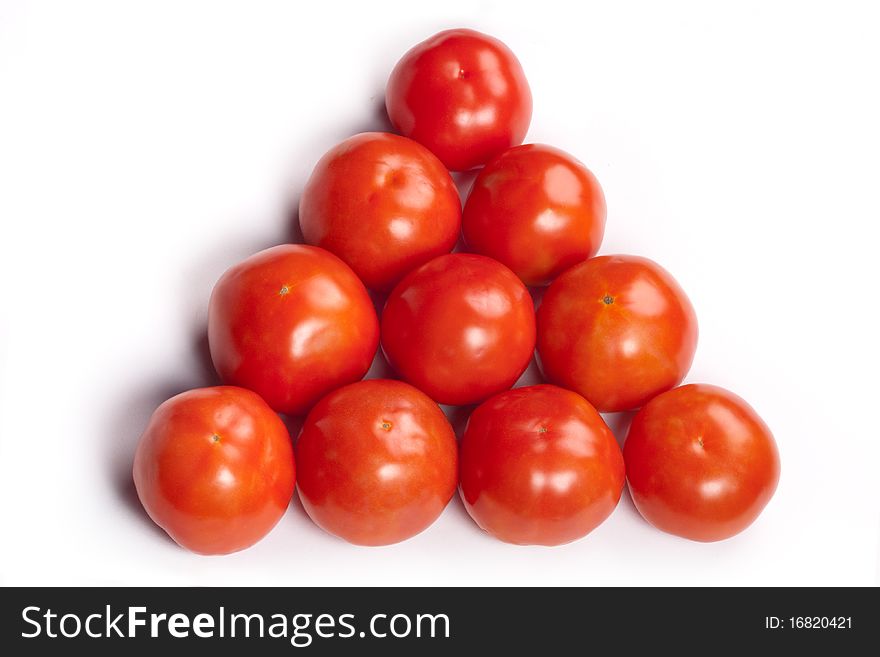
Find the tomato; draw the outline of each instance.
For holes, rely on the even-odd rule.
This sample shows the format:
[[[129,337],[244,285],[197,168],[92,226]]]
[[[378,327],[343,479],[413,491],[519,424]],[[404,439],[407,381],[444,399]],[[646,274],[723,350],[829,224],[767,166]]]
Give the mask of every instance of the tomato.
[[[766,424],[743,399],[721,387],[692,383],[663,393],[646,404],[634,417],[624,445],[628,484],[636,507],[646,520],[661,530],[696,541],[717,541],[731,537],[747,528],[758,516],[774,494],[780,475],[780,464],[776,443]]]
[[[210,350],[214,365],[224,382],[248,388],[260,394],[275,411],[296,415],[303,414],[322,396],[334,388],[361,379],[369,369],[378,345],[378,320],[371,300],[363,285],[347,265],[326,250],[307,245],[281,245],[263,251],[230,268],[216,284],[209,305],[208,333]]]
[[[499,391],[510,388],[526,368],[532,356],[535,342],[535,321],[532,301],[526,288],[511,271],[499,263],[484,256],[458,253],[441,256],[408,274],[395,288],[387,300],[381,319],[381,336],[382,346],[389,363],[401,377],[441,403],[459,405],[476,403]]]
[[[283,422],[258,395],[240,387],[218,386],[187,391],[163,402],[153,414],[137,448],[133,468],[133,478],[139,498],[150,517],[181,546],[199,554],[225,554],[247,548],[259,541],[274,527],[286,511],[294,490],[295,466],[290,437]]]
[[[399,542],[418,534],[434,522],[451,499],[457,483],[457,446],[452,428],[438,405],[417,389],[400,381],[373,379],[349,385],[327,395],[308,414],[297,442],[296,450],[299,473],[298,489],[304,508],[313,521],[328,532],[358,545],[384,545]]]
[[[481,528],[503,541],[519,544],[559,545],[583,537],[604,521],[617,506],[624,483],[624,461],[614,436],[596,410],[582,396],[552,385],[536,385],[503,392],[483,403],[470,416],[461,444],[461,496],[468,512]]]
[[[698,331],[695,313],[687,296],[668,272],[651,260],[634,256],[617,255],[593,258],[573,267],[561,275],[547,289],[537,313],[539,356],[544,375],[551,382],[579,392],[601,412],[621,411],[638,408],[656,395],[680,383],[690,368],[696,347]]]
[[[409,271],[435,257],[451,251],[459,237],[461,212],[460,199],[454,182],[441,162],[428,150],[416,142],[393,134],[375,132],[356,135],[336,146],[320,159],[304,189],[299,206],[299,221],[306,242],[329,250],[346,262],[369,288],[386,292]]]
[[[477,177],[465,205],[463,217],[464,239],[471,251],[492,257],[506,265],[529,286],[545,285],[566,269],[594,255],[600,246],[604,232],[606,213],[604,195],[595,176],[581,163],[560,149],[538,144],[529,144],[510,149],[489,163]]]
[[[531,92],[520,64],[511,51],[499,40],[472,30],[455,29],[441,32],[414,47],[403,56],[392,72],[386,88],[386,106],[389,117],[396,130],[426,146],[451,170],[464,171],[484,164],[505,150],[523,142],[533,113]]]

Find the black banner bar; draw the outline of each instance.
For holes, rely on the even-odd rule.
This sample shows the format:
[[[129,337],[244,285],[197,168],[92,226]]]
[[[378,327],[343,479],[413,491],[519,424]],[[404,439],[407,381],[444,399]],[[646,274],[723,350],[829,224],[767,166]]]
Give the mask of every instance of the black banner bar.
[[[191,654],[194,648],[221,655],[254,649],[260,655],[292,654],[335,655],[381,650],[383,655],[447,655],[456,650],[486,646],[513,654],[546,654],[547,649],[580,648],[586,653],[616,645],[625,654],[646,643],[655,651],[702,654],[759,648],[828,650],[830,654],[851,654],[858,646],[880,645],[880,600],[875,589],[755,589],[685,588],[671,589],[497,588],[198,588],[180,589],[158,588],[8,588],[0,590],[0,642],[6,654],[55,654],[69,648],[87,650],[90,655],[119,655],[121,650],[143,646],[162,650],[162,655]]]

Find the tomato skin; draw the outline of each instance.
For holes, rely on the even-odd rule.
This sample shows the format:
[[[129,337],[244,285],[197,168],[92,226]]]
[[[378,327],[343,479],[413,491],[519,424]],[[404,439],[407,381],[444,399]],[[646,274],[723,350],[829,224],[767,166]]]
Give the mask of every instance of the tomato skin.
[[[217,555],[239,551],[256,543],[274,527],[286,511],[294,490],[295,466],[291,440],[283,422],[258,395],[248,390],[229,386],[218,386],[187,391],[169,399],[157,408],[139,441],[133,465],[133,477],[139,498],[151,518],[181,546],[198,554]]]
[[[390,120],[398,132],[425,145],[452,171],[465,171],[484,164],[505,150],[523,142],[533,113],[531,92],[520,64],[512,52],[500,40],[472,30],[454,29],[441,32],[415,46],[402,57],[392,72],[386,87],[386,106]]]
[[[635,506],[647,521],[661,530],[696,541],[718,541],[734,536],[748,527],[759,515],[775,492],[780,474],[780,463],[776,443],[767,425],[743,399],[720,387],[703,384],[690,384],[673,389],[651,400],[634,417],[624,445],[628,484]]]
[[[259,393],[274,410],[292,415],[303,415],[319,398],[334,388],[361,379],[369,368],[378,346],[378,319],[366,289],[347,265],[326,250],[306,245],[281,245],[257,253],[227,270],[215,286],[209,305],[208,335],[211,354],[216,370],[225,383],[245,387]]]
[[[296,446],[299,475],[298,490],[304,507],[313,521],[328,532],[355,544],[372,546],[396,543],[420,533],[437,519],[455,492],[457,481],[457,446],[453,430],[439,406],[418,389],[400,381],[371,379],[340,388],[323,398],[307,416]]]
[[[623,411],[640,407],[650,399],[680,383],[689,370],[696,348],[698,334],[697,319],[689,299],[673,277],[655,262],[638,256],[617,255],[595,257],[567,270],[550,285],[537,312],[538,334],[537,346],[543,372],[548,381],[579,392],[601,412]]]
[[[573,392],[547,384],[514,389],[498,394],[480,405],[470,416],[461,444],[461,496],[468,512],[481,528],[503,541],[518,544],[560,545],[583,537],[604,521],[617,506],[624,484],[624,461],[614,436],[599,414],[585,399]]]
[[[437,256],[451,251],[460,235],[461,205],[456,186],[442,163],[427,149],[415,141],[389,133],[373,132],[356,135],[337,145],[320,159],[304,189],[299,208],[299,221],[306,242],[329,250],[346,262],[370,289],[387,292],[409,271]]]
[[[403,379],[419,388],[439,403],[460,405],[477,403],[500,391],[511,387],[527,367],[533,353],[535,341],[535,323],[533,303],[526,288],[514,274],[500,263],[480,255],[456,253],[438,257],[407,275],[395,288],[388,298],[381,317],[382,347],[389,363]]]
[[[594,255],[598,250],[604,234],[606,215],[606,205],[602,190],[594,175],[580,162],[564,151],[541,144],[527,144],[510,149],[490,162],[477,176],[465,205],[463,216],[463,234],[469,250],[494,258],[507,266],[529,286],[544,286],[568,268]]]

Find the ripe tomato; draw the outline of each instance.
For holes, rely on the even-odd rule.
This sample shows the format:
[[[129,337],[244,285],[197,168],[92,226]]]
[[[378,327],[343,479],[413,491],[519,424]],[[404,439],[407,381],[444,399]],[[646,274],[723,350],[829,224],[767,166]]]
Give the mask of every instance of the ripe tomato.
[[[661,530],[697,541],[716,541],[728,538],[742,531],[754,521],[772,497],[781,473],[776,443],[766,424],[743,399],[720,387],[690,384],[668,391],[651,400],[634,416],[624,447],[628,483],[636,507],[646,520]]]
[[[299,469],[299,494],[307,513],[323,529],[352,543],[363,545],[385,545],[405,540],[423,531],[437,519],[453,495],[457,481],[457,446],[452,428],[438,405],[417,389],[400,381],[373,379],[349,385],[327,395],[308,414],[297,442],[296,450]]]
[[[487,35],[467,29],[455,29],[441,32],[414,47],[403,56],[392,72],[386,88],[386,105],[390,121],[400,133],[425,145],[451,170],[464,171],[483,164],[510,147],[522,143],[531,120],[532,108],[531,92],[518,60],[503,43]]]
[[[461,495],[468,512],[481,528],[503,541],[519,544],[559,545],[583,537],[604,521],[617,506],[624,483],[624,461],[614,436],[596,410],[578,394],[550,385],[536,385],[503,392],[483,403],[470,416],[461,444]]]
[[[450,252],[457,241],[460,229],[461,207],[456,186],[442,163],[428,150],[416,142],[393,134],[374,132],[360,134],[343,141],[322,157],[306,185],[300,202],[299,219],[305,242],[330,250],[346,262],[370,289],[389,291],[408,271],[439,255]]]
[[[303,414],[322,396],[336,387],[362,379],[370,366],[378,344],[378,322],[374,308],[365,288],[348,266],[331,253],[317,247],[301,245],[281,245],[263,251],[230,268],[215,285],[209,307],[208,334],[211,355],[215,366],[224,382],[248,388],[258,393],[277,411],[294,415]]]
[[[642,257],[618,255],[593,258],[571,268],[555,280],[548,289],[538,310],[538,351],[543,371],[549,381],[578,392],[602,412],[622,411],[639,407],[656,395],[680,383],[690,368],[696,347],[698,330],[696,316],[689,300],[673,277],[656,263]]]
[[[389,363],[401,376],[440,403],[459,405],[477,403],[497,392],[511,387],[526,368],[533,353],[535,341],[535,321],[532,301],[526,288],[511,271],[499,263],[484,256],[458,253],[441,256],[408,274],[394,289],[386,302],[381,321],[382,346]]]
[[[529,286],[545,285],[569,267],[594,255],[600,246],[604,232],[606,213],[604,196],[597,180],[584,165],[566,153],[553,147],[537,144],[529,144],[510,149],[489,163],[477,177],[465,205],[463,217],[464,238],[471,251],[492,257],[506,265]]]
[[[293,452],[289,435],[282,421],[256,393],[238,387],[221,386],[187,391],[163,402],[153,414],[137,448],[133,468],[133,477],[139,498],[150,517],[183,547],[200,554],[224,554],[244,549],[258,542],[274,527],[286,511],[294,489],[295,471]]]

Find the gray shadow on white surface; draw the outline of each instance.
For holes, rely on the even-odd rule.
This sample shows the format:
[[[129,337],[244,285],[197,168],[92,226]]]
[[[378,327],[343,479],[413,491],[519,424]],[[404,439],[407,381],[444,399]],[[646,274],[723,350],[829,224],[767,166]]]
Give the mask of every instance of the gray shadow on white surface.
[[[639,522],[650,525],[641,515],[636,508],[632,499],[628,484],[625,484],[623,488],[620,500],[614,512],[615,513],[624,513],[632,517],[637,518]]]
[[[134,484],[132,473],[134,454],[140,437],[147,426],[150,416],[161,403],[170,398],[195,386],[177,382],[171,382],[163,384],[157,384],[131,396],[127,402],[116,407],[114,415],[109,420],[106,438],[107,444],[107,477],[112,490],[120,501],[134,516],[138,518],[158,536],[173,543],[172,539],[157,525],[152,521],[140,502]]]
[[[167,399],[186,390],[220,383],[211,359],[205,322],[201,320],[197,326],[191,329],[193,351],[196,356],[197,370],[192,379],[185,382],[146,383],[132,394],[128,400],[116,407],[108,423],[106,448],[108,477],[111,488],[122,503],[151,528],[167,540],[171,540],[164,531],[153,523],[141,505],[134,487],[131,471],[137,443],[154,410]],[[222,270],[231,263],[225,261],[231,253],[240,253],[242,259],[253,252],[282,243],[302,243],[302,236],[298,220],[298,206],[301,184],[290,201],[290,209],[282,219],[275,239],[265,238],[261,244],[258,236],[249,247],[243,250],[240,236],[231,236],[211,249],[209,258],[198,258],[196,275],[200,278],[207,272]],[[363,131],[391,129],[384,109],[384,95],[377,94],[378,100],[370,117],[353,128],[340,134],[340,139]],[[370,372],[375,376],[391,377],[393,373],[379,350]],[[283,417],[293,440],[298,435],[303,419]],[[296,496],[293,505],[300,513],[305,513]],[[208,298],[199,301],[207,308]],[[192,292],[183,292],[182,297],[192,296]],[[374,299],[377,304],[385,303],[383,299]],[[336,142],[327,144],[327,150]],[[188,274],[184,279],[193,280]]]
[[[482,169],[481,168],[463,172],[451,172],[451,176],[456,185],[463,207],[466,202],[468,196],[476,178]]]
[[[306,522],[296,522],[296,530],[299,532],[306,531],[316,536],[320,536],[323,540],[336,541],[344,540],[329,533],[324,530],[311,520],[306,511],[301,501],[299,487],[297,486],[292,496],[287,512],[279,523],[291,523],[296,521],[287,514],[300,517],[298,519],[305,519]]]
[[[357,134],[367,132],[395,132],[386,114],[384,99],[384,93],[377,92],[367,118],[342,129],[333,129],[323,132],[327,138],[322,144],[306,148],[307,154],[297,150],[297,155],[310,161],[309,174],[312,168],[325,153],[342,141]],[[290,243],[304,243],[303,237],[299,222],[299,202],[303,188],[307,181],[307,176],[300,180],[294,181],[293,192],[287,201],[286,224],[286,241]]]
[[[302,188],[307,180],[292,181],[291,187],[293,191],[285,203],[276,238],[272,239],[267,238],[255,248],[247,252],[241,252],[239,260],[267,248],[281,244],[302,244],[304,241],[299,222],[299,204]],[[360,132],[377,131],[392,131],[392,127],[385,111],[384,94],[377,92],[376,100],[368,118],[345,130],[332,130],[333,139],[326,144],[322,152],[312,156],[315,163],[325,151],[331,148],[344,139]],[[200,365],[200,371],[208,386],[219,383],[211,360],[206,325],[203,321],[195,330],[194,346]],[[218,269],[218,262],[230,267],[234,262],[227,262],[224,256],[239,250],[240,240],[235,236],[231,236],[212,252],[217,254],[211,258],[210,269]],[[384,304],[384,296],[371,294],[378,313]],[[385,372],[391,372],[386,363],[384,370],[375,360],[372,367]],[[291,147],[291,153],[296,154],[300,152],[296,147]],[[376,357],[384,362],[381,353]],[[207,306],[208,298],[202,301]],[[377,378],[368,374],[368,378]],[[397,378],[389,375],[385,378]]]
[[[459,406],[441,405],[441,409],[443,410],[452,426],[457,439],[461,440],[463,434],[467,424],[470,415],[476,407],[476,405],[465,405]]]
[[[537,311],[540,305],[547,288],[547,286],[541,286],[539,287],[532,287],[528,288],[530,294],[532,298],[534,306]]]
[[[623,411],[612,413],[603,413],[602,416],[608,426],[614,434],[619,446],[622,448],[631,423],[637,411]]]
[[[387,361],[380,346],[377,350],[370,368],[364,378],[367,379],[391,379],[400,380],[400,378]]]
[[[471,528],[473,532],[480,535],[488,541],[495,542],[496,540],[476,524],[467,511],[461,497],[460,488],[458,488],[443,513],[451,515],[456,517],[456,522],[461,523]]]
[[[637,411],[622,411],[624,412],[606,413],[602,414],[603,418],[613,433],[617,442],[622,449],[625,439],[631,423]],[[614,511],[618,513],[622,506],[625,513],[637,517],[642,522],[646,522],[638,512],[635,507],[627,484],[625,482],[619,505]]]
[[[526,368],[514,384],[512,388],[517,388],[541,384],[545,383],[539,368],[535,352],[533,352],[528,364]]]

